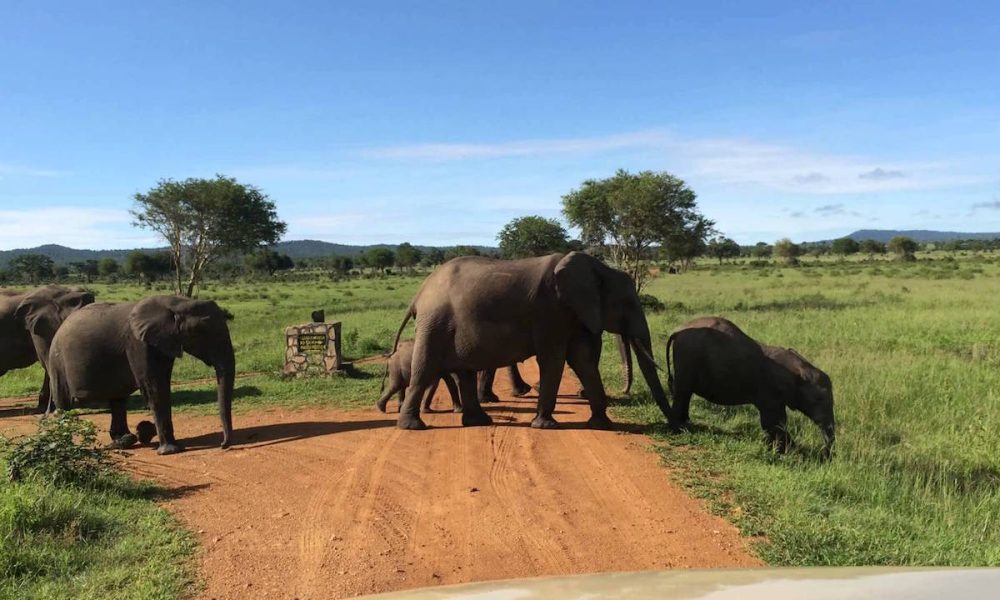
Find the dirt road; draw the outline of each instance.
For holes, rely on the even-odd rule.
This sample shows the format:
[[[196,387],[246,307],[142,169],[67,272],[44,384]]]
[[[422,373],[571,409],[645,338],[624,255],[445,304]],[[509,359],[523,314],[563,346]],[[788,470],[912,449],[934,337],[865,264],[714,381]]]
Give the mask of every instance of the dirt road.
[[[755,566],[733,526],[712,516],[671,482],[642,435],[588,430],[578,427],[590,415],[586,403],[571,397],[560,398],[556,417],[567,427],[561,430],[534,431],[527,426],[534,413],[534,398],[512,399],[503,377],[497,377],[497,392],[505,402],[487,407],[497,425],[484,428],[461,428],[459,415],[444,412],[424,415],[432,430],[411,433],[394,429],[394,416],[371,411],[274,410],[236,416],[236,446],[225,452],[216,448],[219,438],[217,418],[178,416],[174,425],[188,453],[161,458],[151,449],[137,449],[127,461],[136,473],[160,481],[175,493],[166,505],[200,536],[204,598],[334,598],[432,585],[529,576],[686,567]],[[30,421],[30,416],[0,420],[0,429]],[[538,379],[531,362],[523,369],[529,382]],[[563,391],[570,394],[578,385],[567,376]],[[448,406],[442,385],[435,406]],[[97,417],[105,429],[107,417]]]

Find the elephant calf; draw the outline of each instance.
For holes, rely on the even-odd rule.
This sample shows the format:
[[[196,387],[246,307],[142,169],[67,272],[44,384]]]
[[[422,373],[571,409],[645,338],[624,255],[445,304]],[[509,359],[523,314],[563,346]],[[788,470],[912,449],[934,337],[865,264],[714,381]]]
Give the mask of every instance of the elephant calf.
[[[399,341],[395,352],[388,358],[386,368],[386,376],[389,380],[389,387],[385,387],[383,378],[383,392],[377,404],[380,411],[386,412],[386,406],[392,395],[397,393],[400,407],[404,404],[406,390],[410,383],[410,373],[414,342],[410,340]],[[443,380],[450,394],[454,411],[461,412],[462,406],[457,385],[450,374],[444,374],[430,386],[423,400],[423,407],[425,411],[429,410],[439,382]]]
[[[703,317],[684,324],[673,332],[667,342],[667,359],[668,381],[674,400],[672,409],[678,426],[688,421],[691,395],[696,394],[715,404],[726,405],[754,404],[759,411],[761,425],[778,451],[783,452],[791,441],[786,429],[786,407],[802,412],[819,426],[824,436],[823,457],[829,457],[835,437],[832,384],[828,375],[811,364],[795,350],[760,344],[748,336],[730,321],[719,317]],[[671,346],[673,350],[674,371],[671,371]]]

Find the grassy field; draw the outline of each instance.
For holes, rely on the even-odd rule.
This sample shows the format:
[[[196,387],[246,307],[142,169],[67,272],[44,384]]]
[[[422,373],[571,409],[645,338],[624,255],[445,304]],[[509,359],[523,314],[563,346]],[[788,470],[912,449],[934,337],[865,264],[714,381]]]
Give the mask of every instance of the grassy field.
[[[657,357],[662,363],[665,341],[673,327],[693,317],[712,314],[730,318],[759,340],[796,348],[829,373],[834,383],[838,429],[837,453],[830,464],[816,461],[820,435],[802,415],[790,414],[791,431],[798,443],[791,453],[777,457],[764,449],[754,408],[719,409],[697,399],[692,404],[693,432],[680,434],[668,433],[639,376],[633,397],[617,403],[616,418],[647,424],[673,474],[743,530],[763,559],[774,565],[1000,565],[1000,401],[996,395],[1000,387],[1000,257],[969,256],[956,259],[940,254],[922,256],[918,262],[807,260],[799,267],[701,264],[689,273],[657,277],[646,290],[666,303],[666,311],[649,315]],[[318,275],[314,282],[209,284],[199,296],[216,300],[236,315],[231,325],[241,377],[238,381],[234,412],[270,406],[318,405],[344,408],[371,407],[378,395],[382,367],[362,364],[356,378],[281,380],[284,326],[307,321],[311,310],[325,308],[328,318],[342,320],[347,358],[371,356],[387,349],[421,278],[402,276],[334,282]],[[212,384],[189,382],[212,375],[210,368],[185,357],[175,370],[175,402],[176,410],[211,413],[215,410]],[[0,377],[0,397],[35,393],[41,374],[36,367]],[[99,301],[135,299],[156,292],[128,285],[94,285]],[[608,390],[620,389],[621,376],[610,336],[606,336],[605,372]]]

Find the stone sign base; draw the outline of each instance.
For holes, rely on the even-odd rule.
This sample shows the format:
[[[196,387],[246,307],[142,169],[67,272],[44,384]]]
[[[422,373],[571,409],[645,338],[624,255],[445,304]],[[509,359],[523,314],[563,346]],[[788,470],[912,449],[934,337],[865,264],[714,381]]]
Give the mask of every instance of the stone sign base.
[[[286,342],[283,374],[287,376],[325,375],[343,372],[346,365],[342,362],[341,345],[341,323],[338,321],[329,323],[317,322],[287,327],[285,331]]]

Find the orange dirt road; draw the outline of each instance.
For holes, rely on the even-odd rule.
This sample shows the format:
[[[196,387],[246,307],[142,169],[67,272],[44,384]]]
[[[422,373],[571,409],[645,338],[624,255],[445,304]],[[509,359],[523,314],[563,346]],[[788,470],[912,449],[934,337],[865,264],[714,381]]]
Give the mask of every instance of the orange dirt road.
[[[496,423],[494,427],[462,428],[459,415],[448,412],[424,414],[431,429],[419,433],[395,429],[394,416],[376,411],[274,410],[235,415],[236,445],[224,452],[215,447],[221,438],[217,418],[177,415],[174,428],[189,452],[162,458],[149,448],[134,450],[126,461],[136,474],[157,480],[173,492],[165,505],[201,538],[202,598],[335,598],[434,585],[532,576],[689,567],[737,567],[758,565],[731,524],[713,516],[670,481],[644,435],[581,429],[590,412],[584,400],[561,396],[555,417],[566,426],[561,430],[533,430],[527,426],[534,414],[534,398],[513,399],[502,372],[495,389],[504,402],[486,407]],[[0,430],[23,429],[34,417],[11,417],[0,420]],[[522,369],[529,382],[537,379],[537,367],[530,360]],[[562,391],[571,394],[579,386],[568,373]],[[442,385],[435,406],[451,406]],[[94,417],[106,430],[107,414]]]

